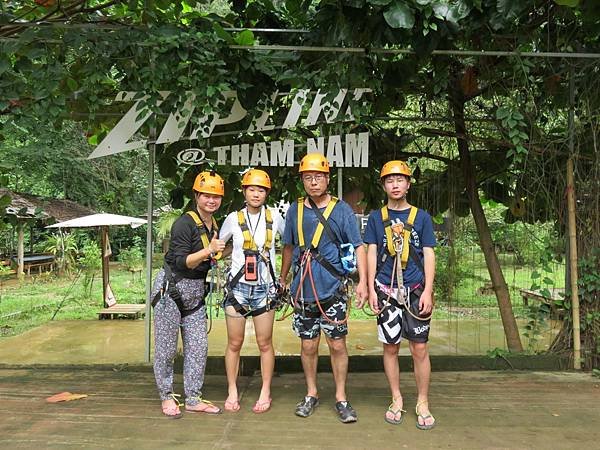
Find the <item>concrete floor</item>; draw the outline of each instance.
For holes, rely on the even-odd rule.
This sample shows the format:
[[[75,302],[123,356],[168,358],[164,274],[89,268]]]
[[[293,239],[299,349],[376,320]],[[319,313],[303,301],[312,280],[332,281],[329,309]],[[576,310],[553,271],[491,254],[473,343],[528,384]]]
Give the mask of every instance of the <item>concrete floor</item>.
[[[344,425],[338,422],[333,411],[333,387],[331,373],[319,374],[321,405],[311,418],[301,419],[293,416],[294,405],[305,394],[302,374],[286,374],[275,378],[272,391],[273,407],[267,414],[255,415],[250,410],[260,388],[260,376],[240,378],[242,410],[238,413],[226,413],[219,416],[186,415],[180,420],[168,420],[161,415],[151,372],[75,370],[66,366],[60,369],[0,369],[0,447],[5,448],[97,448],[162,449],[175,446],[179,448],[224,449],[282,448],[289,449],[396,449],[400,448],[489,449],[546,449],[599,448],[600,436],[600,382],[588,374],[561,372],[437,372],[433,374],[430,399],[432,411],[437,419],[437,428],[427,432],[415,429],[415,390],[412,376],[402,375],[406,414],[404,423],[396,427],[385,423],[382,417],[390,399],[383,373],[350,374],[347,387],[349,398],[359,414],[358,424]],[[205,396],[221,405],[226,395],[225,376],[206,376]],[[88,398],[67,403],[47,404],[44,398],[62,391],[89,394]],[[177,384],[175,389],[181,393],[181,385]]]
[[[0,338],[0,363],[13,365],[20,364],[134,364],[144,362],[144,320],[92,320],[86,321],[52,321],[17,336]],[[478,320],[462,318],[458,321],[439,320],[433,323],[429,341],[431,355],[482,355],[489,349],[504,348],[504,334],[500,320]],[[367,321],[350,321],[349,327],[348,348],[350,355],[380,355],[382,350],[377,338],[375,320]],[[275,352],[279,356],[299,354],[299,341],[292,332],[290,320],[275,322],[274,339]],[[209,355],[221,357],[227,340],[224,320],[215,320],[209,338]],[[246,341],[241,355],[258,355],[258,350],[254,338],[252,322],[248,320],[246,330]],[[538,341],[538,349],[546,349],[556,327]],[[328,354],[327,346],[322,338],[320,354]],[[409,355],[407,345],[402,345],[400,355]],[[527,345],[523,337],[523,346]]]

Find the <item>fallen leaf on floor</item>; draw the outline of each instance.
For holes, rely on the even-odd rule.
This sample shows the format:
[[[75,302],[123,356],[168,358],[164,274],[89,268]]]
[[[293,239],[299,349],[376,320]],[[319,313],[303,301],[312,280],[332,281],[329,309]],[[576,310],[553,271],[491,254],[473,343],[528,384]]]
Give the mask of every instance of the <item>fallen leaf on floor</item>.
[[[85,398],[89,395],[85,394],[75,394],[68,392],[61,392],[50,397],[46,398],[46,402],[51,403],[55,403],[80,399]]]
[[[361,344],[357,344],[355,347],[356,349],[361,350],[365,350],[366,348],[365,346]]]

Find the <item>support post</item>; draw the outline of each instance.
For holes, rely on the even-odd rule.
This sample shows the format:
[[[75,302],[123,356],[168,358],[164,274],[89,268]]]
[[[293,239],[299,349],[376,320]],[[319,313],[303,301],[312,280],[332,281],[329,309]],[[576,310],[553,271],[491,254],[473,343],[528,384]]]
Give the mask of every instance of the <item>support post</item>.
[[[567,161],[567,192],[568,214],[569,254],[569,264],[572,310],[573,336],[573,359],[574,369],[581,370],[581,364],[580,313],[578,291],[577,243],[576,224],[576,208],[574,178],[574,164],[573,160],[574,152],[574,88],[573,71],[571,68],[569,84],[570,91],[569,128],[569,157]]]
[[[151,359],[151,348],[150,344],[151,334],[151,326],[152,322],[151,317],[152,310],[151,305],[152,276],[153,231],[153,205],[154,183],[154,174],[156,130],[152,127],[149,134],[148,157],[147,204],[147,222],[146,245],[146,303],[145,326],[145,345],[144,362],[149,363]]]
[[[337,172],[338,177],[337,182],[337,196],[341,201],[343,198],[343,169],[338,167]]]
[[[106,301],[107,299],[107,292],[109,281],[109,258],[110,256],[108,252],[108,226],[101,226],[101,236],[102,258],[102,276],[103,306],[105,309],[108,305]]]
[[[17,224],[18,243],[17,244],[17,276],[20,280],[24,275],[24,224],[22,220],[19,220]]]

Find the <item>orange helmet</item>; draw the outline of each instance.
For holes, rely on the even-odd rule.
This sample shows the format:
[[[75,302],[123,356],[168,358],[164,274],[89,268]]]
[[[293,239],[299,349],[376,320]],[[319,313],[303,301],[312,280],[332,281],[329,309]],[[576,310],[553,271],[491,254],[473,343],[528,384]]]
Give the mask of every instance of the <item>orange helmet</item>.
[[[265,171],[257,169],[250,169],[243,175],[242,182],[242,187],[251,186],[259,186],[271,190],[271,183],[269,175]]]
[[[328,173],[330,172],[329,164],[325,156],[321,154],[317,153],[309,153],[303,157],[300,163],[299,170],[299,174],[308,171],[314,171]]]
[[[195,179],[193,186],[193,190],[200,193],[204,193],[217,195],[224,196],[224,181],[221,176],[220,176],[213,171],[205,171],[198,174]]]
[[[393,160],[384,164],[381,170],[380,178],[382,179],[389,175],[404,175],[410,177],[412,173],[410,167],[403,161],[397,160]]]

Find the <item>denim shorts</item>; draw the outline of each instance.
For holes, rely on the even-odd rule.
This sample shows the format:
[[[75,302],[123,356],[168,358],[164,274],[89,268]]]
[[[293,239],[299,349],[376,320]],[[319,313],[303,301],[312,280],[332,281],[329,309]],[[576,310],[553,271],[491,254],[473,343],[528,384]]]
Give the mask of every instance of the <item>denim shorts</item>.
[[[234,287],[232,291],[236,301],[249,311],[257,310],[266,306],[268,301],[274,290],[273,283],[254,285],[248,284],[240,281]],[[223,307],[229,306],[233,306],[232,299],[229,297],[223,301]]]

